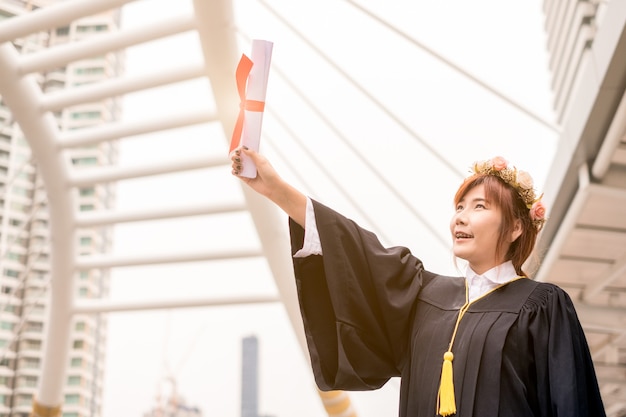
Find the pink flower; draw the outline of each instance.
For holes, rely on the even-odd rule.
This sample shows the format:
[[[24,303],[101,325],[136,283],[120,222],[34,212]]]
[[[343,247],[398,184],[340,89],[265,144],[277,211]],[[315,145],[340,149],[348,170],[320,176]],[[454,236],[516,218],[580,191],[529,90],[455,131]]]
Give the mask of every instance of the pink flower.
[[[542,220],[545,218],[546,213],[546,209],[544,205],[541,201],[537,201],[535,202],[534,202],[530,210],[530,216],[533,221]]]
[[[507,168],[508,163],[503,157],[497,156],[493,158],[491,162],[492,162],[493,169],[496,171],[501,171]]]
[[[533,188],[533,181],[531,176],[525,171],[520,171],[522,170],[518,171],[517,170],[516,180],[520,187],[523,189],[529,190]]]

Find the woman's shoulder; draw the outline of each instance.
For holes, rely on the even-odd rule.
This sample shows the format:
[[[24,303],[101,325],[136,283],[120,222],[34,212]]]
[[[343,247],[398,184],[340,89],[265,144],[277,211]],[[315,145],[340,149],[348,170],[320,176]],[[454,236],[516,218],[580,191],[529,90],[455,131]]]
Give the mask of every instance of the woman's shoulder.
[[[573,303],[568,293],[563,289],[554,283],[531,281],[535,283],[535,288],[530,294],[524,306],[525,309],[530,311],[550,309],[559,306],[568,308],[573,307]]]
[[[421,301],[426,302],[440,308],[447,310],[455,310],[461,307],[465,301],[465,278],[461,277],[445,276],[434,273],[428,271],[424,271],[422,277],[422,288],[418,296]]]

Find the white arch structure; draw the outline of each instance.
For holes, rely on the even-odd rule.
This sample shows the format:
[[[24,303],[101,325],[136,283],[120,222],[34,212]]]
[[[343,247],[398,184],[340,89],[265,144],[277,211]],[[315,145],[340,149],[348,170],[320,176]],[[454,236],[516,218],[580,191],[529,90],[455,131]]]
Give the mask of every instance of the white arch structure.
[[[131,167],[111,166],[88,170],[75,170],[63,156],[64,150],[211,122],[219,125],[225,137],[229,136],[238,112],[239,103],[234,84],[234,71],[241,51],[236,42],[232,0],[193,0],[194,11],[186,15],[171,16],[159,23],[130,28],[22,55],[16,52],[10,41],[66,25],[72,21],[123,6],[134,0],[65,0],[27,14],[2,21],[0,25],[0,94],[27,139],[43,179],[48,199],[52,244],[50,315],[47,331],[42,374],[33,409],[33,416],[58,416],[61,412],[63,381],[69,349],[70,322],[73,315],[123,311],[278,302],[283,303],[301,348],[305,351],[306,345],[293,285],[293,274],[283,216],[267,201],[244,187],[242,203],[213,203],[127,212],[121,211],[77,212],[72,191],[76,188],[229,165],[226,155],[215,157],[199,157]],[[119,302],[78,299],[74,297],[73,276],[78,270],[207,261],[243,259],[265,257],[275,281],[279,296],[256,296],[221,298],[191,298],[175,300]],[[87,256],[76,256],[75,233],[78,229],[147,221],[239,212],[250,213],[261,244],[261,249],[236,249],[193,252],[166,255],[118,256],[107,254]],[[35,74],[97,55],[113,52],[186,32],[195,32],[199,37],[204,60],[201,64],[182,66],[139,77],[123,76],[83,87],[44,93],[35,80]],[[74,131],[59,131],[52,113],[66,108],[202,78],[209,80],[215,101],[215,112],[202,110],[173,113],[161,118],[135,122],[117,122]],[[400,37],[492,94],[523,115],[553,132],[557,129],[401,31],[351,0],[345,1]],[[351,79],[349,74],[336,68],[360,92],[441,163],[454,174],[456,169],[371,94]],[[346,394],[342,392],[319,393],[328,416],[351,417],[356,415]],[[584,298],[593,297],[623,272],[624,262],[622,257],[608,278],[585,292]],[[438,236],[402,196],[397,193],[393,196],[436,237]],[[578,310],[586,317],[605,310],[581,304]],[[308,45],[333,67],[338,65],[314,45]],[[355,151],[360,162],[376,173],[376,168]],[[307,45],[307,38],[294,27],[288,28]],[[624,338],[621,331],[620,336],[599,351],[605,351]],[[383,178],[379,178],[392,193],[396,190]],[[340,136],[340,131],[329,123],[328,128]],[[622,126],[616,125],[615,142]],[[291,23],[279,17],[287,27]],[[603,332],[607,326],[599,326]]]
[[[61,413],[63,382],[68,355],[71,318],[74,314],[252,303],[283,301],[302,349],[306,348],[296,299],[293,293],[293,275],[287,238],[280,232],[285,220],[269,202],[244,188],[245,204],[219,204],[127,213],[122,212],[78,213],[72,197],[71,188],[197,169],[228,165],[226,156],[212,159],[200,158],[132,168],[105,167],[89,172],[74,172],[63,157],[63,149],[207,122],[220,123],[227,138],[237,116],[239,102],[234,85],[234,69],[241,53],[235,38],[232,5],[228,0],[194,0],[194,13],[188,16],[172,17],[157,26],[133,28],[25,55],[18,55],[10,41],[41,31],[66,25],[76,19],[122,6],[133,0],[69,0],[3,22],[0,28],[0,93],[26,137],[43,178],[49,201],[51,236],[52,277],[50,315],[45,347],[42,376],[33,407],[33,416],[55,416]],[[83,269],[244,258],[265,256],[278,286],[280,300],[268,296],[212,299],[165,300],[161,302],[112,303],[105,300],[76,300],[73,291],[73,274]],[[78,228],[130,222],[242,211],[247,209],[251,214],[262,245],[262,251],[248,250],[181,254],[172,256],[114,257],[110,255],[77,258],[75,248],[75,232]],[[87,88],[57,91],[53,94],[44,94],[36,82],[33,74],[98,54],[122,50],[131,46],[188,31],[198,31],[206,64],[140,78],[120,77]],[[51,112],[62,108],[192,79],[208,76],[216,102],[216,113],[201,112],[176,115],[143,123],[119,123],[71,132],[60,132]],[[341,408],[334,407],[343,417],[353,415],[349,402],[344,399]]]

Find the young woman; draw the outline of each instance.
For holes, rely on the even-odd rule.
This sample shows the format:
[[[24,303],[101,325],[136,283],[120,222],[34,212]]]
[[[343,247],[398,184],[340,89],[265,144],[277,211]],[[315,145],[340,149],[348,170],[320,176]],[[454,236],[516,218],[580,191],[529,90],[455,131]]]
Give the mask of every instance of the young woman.
[[[570,297],[556,285],[529,280],[521,268],[533,249],[537,235],[545,220],[545,209],[534,193],[531,176],[510,166],[501,158],[475,163],[473,175],[465,180],[454,197],[455,211],[450,224],[454,255],[469,262],[465,277],[447,277],[425,270],[420,260],[404,247],[384,248],[372,233],[329,208],[308,198],[283,180],[264,157],[248,149],[237,149],[232,156],[234,175],[241,171],[241,154],[248,156],[257,166],[258,173],[255,179],[240,178],[252,188],[278,205],[290,218],[290,230],[299,300],[315,378],[320,390],[364,390],[380,388],[390,377],[401,376],[400,417],[432,417],[438,415],[464,417],[601,417],[605,414],[589,349]]]

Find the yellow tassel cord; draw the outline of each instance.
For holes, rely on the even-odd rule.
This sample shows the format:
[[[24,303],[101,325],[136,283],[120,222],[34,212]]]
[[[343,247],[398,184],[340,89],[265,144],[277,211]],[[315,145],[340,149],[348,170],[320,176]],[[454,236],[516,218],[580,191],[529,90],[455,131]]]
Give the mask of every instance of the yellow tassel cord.
[[[444,354],[444,360],[442,368],[438,405],[439,414],[443,416],[448,416],[456,413],[456,407],[453,380],[453,369],[452,364],[453,356],[452,352],[449,351]]]
[[[453,380],[453,368],[452,363],[454,356],[452,352],[453,345],[461,319],[471,304],[468,300],[468,287],[466,282],[466,303],[461,307],[456,321],[448,351],[444,353],[444,359],[442,367],[440,386],[438,394],[437,407],[438,414],[445,417],[456,413],[456,405]]]
[[[437,414],[446,417],[456,413],[456,405],[453,380],[453,368],[452,363],[454,356],[452,352],[453,344],[462,318],[471,305],[473,303],[495,291],[504,285],[524,277],[518,277],[506,283],[499,285],[471,302],[469,302],[469,291],[467,281],[465,286],[466,294],[466,303],[460,308],[449,346],[448,351],[444,353],[444,359],[442,367],[440,386],[438,393],[437,406]]]

